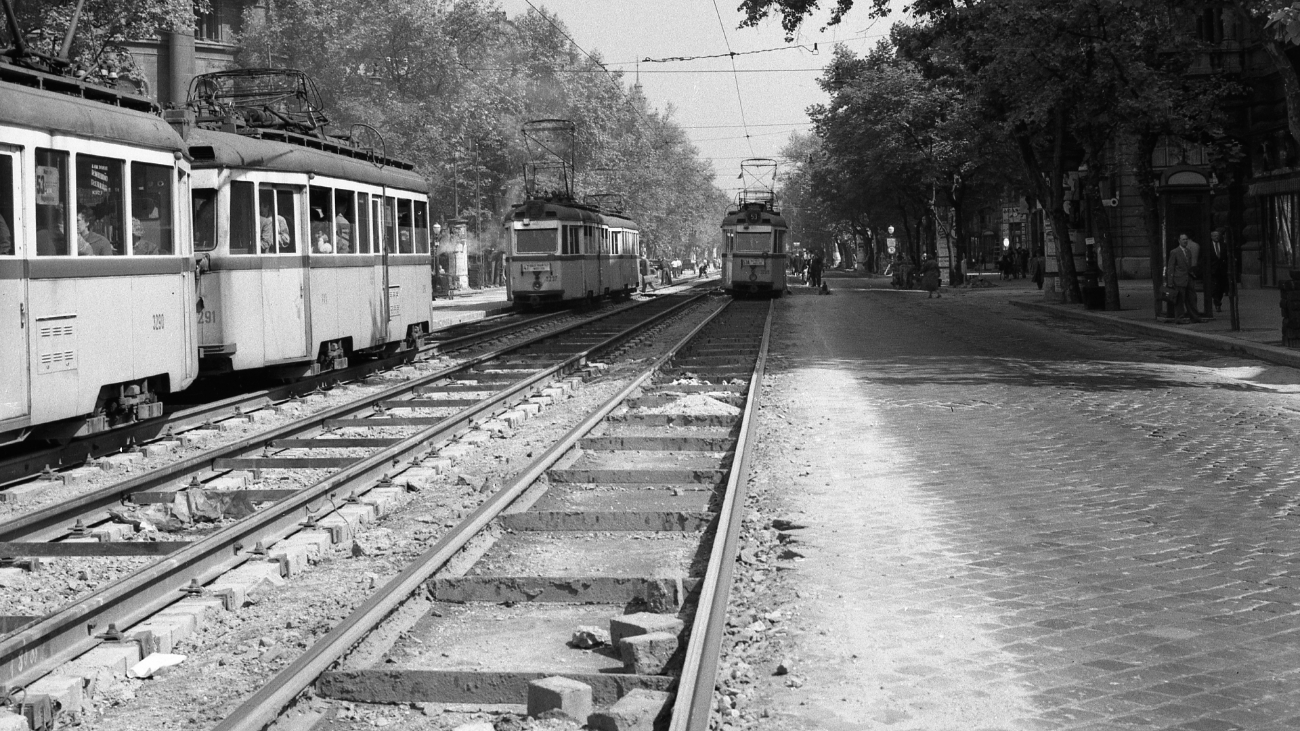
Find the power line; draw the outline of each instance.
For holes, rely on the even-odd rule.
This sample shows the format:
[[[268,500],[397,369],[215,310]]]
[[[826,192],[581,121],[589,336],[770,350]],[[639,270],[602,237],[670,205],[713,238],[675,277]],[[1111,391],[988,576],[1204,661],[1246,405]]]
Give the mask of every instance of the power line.
[[[641,61],[645,63],[659,63],[682,62],[697,60],[723,58],[734,58],[738,56],[752,55],[779,51],[803,49],[815,54],[819,53],[815,42],[811,49],[804,45],[791,46],[738,52],[730,51],[725,54],[715,54],[684,57],[645,58]]]
[[[745,125],[702,125],[698,126],[680,126],[679,129],[724,129],[741,128]],[[801,122],[783,123],[775,123],[748,125],[750,127],[765,127],[788,126],[798,126],[812,124],[810,120]]]
[[[639,74],[736,74],[796,72],[823,72],[827,69],[820,67],[804,68],[745,69],[673,69],[639,70]],[[603,66],[599,68],[553,68],[547,69],[553,73],[604,73],[612,76],[612,72]],[[518,68],[497,67],[475,67],[461,66],[467,70],[478,72],[492,71],[499,72],[516,72]]]
[[[743,97],[738,75],[736,73],[735,58],[733,53],[727,36],[725,23],[723,21],[717,5],[717,1],[713,0],[713,5],[718,22],[730,57],[729,58],[732,69],[735,86],[737,94],[742,125],[746,127],[745,131],[747,140],[749,136],[748,132],[746,116],[744,110]],[[753,149],[752,141],[748,142],[752,155]]]

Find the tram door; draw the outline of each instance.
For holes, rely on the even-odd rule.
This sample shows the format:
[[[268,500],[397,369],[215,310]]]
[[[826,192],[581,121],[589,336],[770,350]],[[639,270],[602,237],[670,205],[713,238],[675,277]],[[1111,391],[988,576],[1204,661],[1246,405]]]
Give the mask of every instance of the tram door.
[[[18,205],[16,195],[22,188],[18,175],[21,169],[15,151],[0,145],[0,343],[4,344],[0,349],[0,422],[30,414],[28,383],[29,370],[28,357],[28,330],[31,319],[27,291],[27,280],[22,274],[23,261],[18,255],[24,227],[20,217],[22,206]]]
[[[262,296],[265,357],[269,361],[300,359],[308,355],[308,326],[306,316],[306,258],[303,253],[307,244],[299,239],[301,235],[298,191],[288,187],[261,185],[259,204],[265,228],[264,238],[274,241],[273,251],[262,252],[263,267]],[[275,226],[274,234],[268,229]]]

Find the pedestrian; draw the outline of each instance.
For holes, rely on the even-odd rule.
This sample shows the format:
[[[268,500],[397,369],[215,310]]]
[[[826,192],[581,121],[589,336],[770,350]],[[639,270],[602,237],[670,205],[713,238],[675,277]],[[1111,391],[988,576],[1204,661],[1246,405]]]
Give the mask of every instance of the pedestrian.
[[[1204,315],[1199,310],[1194,292],[1195,287],[1197,282],[1201,281],[1201,271],[1200,267],[1201,259],[1201,245],[1189,236],[1187,240],[1187,249],[1190,265],[1190,276],[1192,280],[1193,295],[1190,299],[1188,309],[1198,317]]]
[[[923,255],[923,261],[921,269],[922,288],[928,292],[928,299],[933,297],[937,293],[941,299],[941,292],[939,294],[941,273],[939,265],[936,259]]]
[[[815,287],[820,287],[822,283],[822,275],[824,264],[823,259],[821,254],[817,254],[812,259],[808,266],[808,285]]]
[[[1045,276],[1045,259],[1042,250],[1040,249],[1035,252],[1031,262],[1031,268],[1032,280],[1040,291],[1043,287]]]
[[[1223,296],[1229,288],[1228,251],[1224,243],[1221,230],[1213,230],[1211,234],[1211,243],[1202,249],[1204,257],[1201,265],[1204,288],[1203,313],[1207,319],[1212,319],[1215,312],[1221,312]]]
[[[1029,276],[1030,270],[1030,257],[1028,249],[1021,246],[1017,246],[1016,250],[1018,271],[1020,276]]]
[[[1189,249],[1190,238],[1185,232],[1179,235],[1179,246],[1170,252],[1166,269],[1166,285],[1175,291],[1174,313],[1176,325],[1184,322],[1185,318],[1195,323],[1202,322],[1194,309],[1195,291],[1191,274],[1192,267]]]

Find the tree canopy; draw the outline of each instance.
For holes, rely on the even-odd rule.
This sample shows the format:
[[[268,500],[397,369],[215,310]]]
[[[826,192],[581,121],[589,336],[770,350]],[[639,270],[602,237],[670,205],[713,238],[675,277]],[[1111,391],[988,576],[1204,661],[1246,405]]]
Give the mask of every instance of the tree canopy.
[[[519,132],[522,122],[534,119],[571,119],[577,124],[578,193],[618,193],[643,230],[642,239],[651,254],[690,256],[690,248],[711,242],[727,198],[713,184],[712,171],[671,118],[672,110],[654,111],[637,87],[629,87],[621,73],[606,71],[598,55],[588,56],[571,42],[560,19],[543,11],[532,11],[510,20],[488,0],[276,0],[265,18],[248,17],[239,60],[242,65],[297,67],[316,80],[331,118],[343,125],[362,121],[383,131],[390,153],[412,160],[433,185],[435,215],[445,218],[464,217],[490,241],[510,203],[521,201],[525,152]]]

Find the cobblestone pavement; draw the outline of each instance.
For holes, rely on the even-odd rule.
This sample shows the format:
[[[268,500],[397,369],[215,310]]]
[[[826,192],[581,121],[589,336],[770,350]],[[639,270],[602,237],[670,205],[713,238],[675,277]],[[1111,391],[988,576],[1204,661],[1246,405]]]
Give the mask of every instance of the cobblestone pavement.
[[[870,283],[838,280],[832,297],[794,296],[780,303],[768,422],[785,421],[792,448],[775,451],[760,466],[768,479],[787,486],[788,510],[807,521],[804,555],[788,579],[804,599],[804,616],[792,625],[792,650],[802,658],[803,688],[771,677],[760,690],[764,728],[1017,729],[1300,729],[1300,399],[1300,372],[1181,346],[1114,334],[1011,308],[992,291],[927,300],[922,293],[850,290]]]

